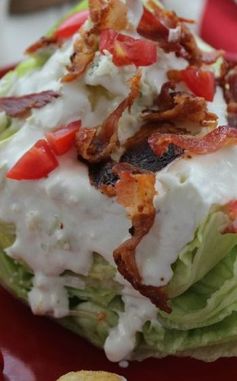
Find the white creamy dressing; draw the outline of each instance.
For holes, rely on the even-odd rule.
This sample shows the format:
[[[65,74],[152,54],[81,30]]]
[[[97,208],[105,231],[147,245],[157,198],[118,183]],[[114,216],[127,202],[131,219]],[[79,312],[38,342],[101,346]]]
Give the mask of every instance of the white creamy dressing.
[[[90,185],[87,169],[84,164],[78,162],[74,149],[59,159],[59,167],[46,178],[36,181],[15,181],[5,179],[4,174],[37,140],[43,137],[46,131],[81,118],[82,126],[90,128],[99,125],[105,118],[129,93],[128,80],[134,75],[136,68],[132,65],[118,69],[113,63],[109,54],[97,54],[93,63],[81,80],[70,84],[62,84],[60,80],[64,73],[72,50],[72,42],[59,48],[43,67],[15,81],[7,95],[20,95],[47,90],[59,91],[62,96],[40,110],[34,110],[31,116],[23,122],[20,130],[8,141],[0,144],[0,186],[1,192],[0,219],[14,223],[16,227],[16,241],[7,251],[8,255],[27,264],[34,273],[33,288],[29,295],[29,302],[33,311],[38,314],[48,314],[58,318],[69,314],[68,300],[64,286],[69,283],[83,287],[76,276],[69,280],[58,276],[66,270],[70,270],[77,274],[87,274],[92,262],[92,253],[96,251],[113,264],[112,251],[129,237],[128,230],[131,224],[123,208],[112,198],[106,197]],[[216,203],[223,204],[237,196],[237,180],[234,174],[237,163],[237,148],[227,148],[211,155],[197,156],[189,160],[177,160],[157,174],[156,186],[158,194],[154,201],[157,211],[157,215],[154,225],[149,233],[143,240],[137,250],[137,263],[146,284],[160,285],[168,282],[172,276],[171,265],[185,244],[192,239],[195,230],[207,215],[211,206]],[[112,329],[105,345],[107,355],[113,362],[128,358],[135,345],[135,334],[142,329],[143,323],[156,317],[156,309],[148,299],[140,295],[122,279],[121,284],[126,284],[122,293],[125,310],[120,316],[118,326]],[[134,103],[131,113],[125,112],[119,123],[119,139],[123,142],[138,130],[141,122],[136,115],[143,109],[152,104],[154,94],[160,91],[162,85],[167,79],[166,73],[168,69],[184,69],[188,63],[172,53],[166,54],[159,49],[157,63],[143,70],[141,87],[143,96]],[[218,88],[214,101],[208,104],[209,109],[218,114],[221,124],[225,124],[225,105],[221,91]],[[94,99],[98,86],[109,90],[109,96],[100,91],[102,95]],[[140,13],[135,12],[135,7],[132,12],[134,23],[138,22]]]
[[[191,159],[182,160],[178,160],[160,172],[157,176],[157,180],[156,185],[158,194],[155,200],[155,205],[157,209],[157,216],[154,224],[148,235],[144,237],[136,252],[136,257],[139,268],[147,284],[158,285],[166,284],[172,278],[172,272],[170,264],[175,261],[177,257],[177,253],[181,251],[185,244],[193,239],[194,232],[198,225],[204,221],[212,205],[224,205],[229,201],[237,198],[237,179],[236,175],[237,157],[237,147],[232,147],[223,149],[215,153],[201,156],[195,156]]]
[[[136,30],[138,26],[140,21],[143,14],[143,5],[142,1],[134,0],[126,0],[126,4],[128,9],[128,20],[131,26]]]
[[[110,361],[117,362],[125,358],[127,359],[134,348],[136,343],[136,333],[142,330],[144,323],[149,320],[150,321],[156,318],[157,313],[157,309],[150,301],[150,300],[144,297],[136,291],[134,290],[131,291],[131,287],[124,286],[122,299],[125,307],[124,312],[120,313],[118,325],[115,328],[111,329],[110,333],[106,341],[104,346],[105,352],[107,356]]]

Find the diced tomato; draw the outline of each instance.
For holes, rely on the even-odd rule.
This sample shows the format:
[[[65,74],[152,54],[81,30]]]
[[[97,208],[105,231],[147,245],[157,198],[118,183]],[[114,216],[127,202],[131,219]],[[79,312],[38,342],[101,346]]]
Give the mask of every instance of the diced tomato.
[[[76,135],[76,134],[79,130],[81,123],[80,121],[75,121],[65,126],[64,126],[52,132],[47,133],[46,136],[48,142],[51,148],[54,152],[57,155],[61,155],[67,152],[73,145],[75,141]]]
[[[119,35],[115,40],[113,56],[113,60],[116,65],[120,66],[128,64],[133,64],[137,66],[148,66],[155,63],[157,60],[157,47],[154,42],[140,39],[134,39],[130,37],[123,35]]]
[[[155,43],[151,41],[140,39],[135,39],[129,36],[123,34],[117,33],[110,29],[107,29],[102,32],[100,36],[100,51],[108,50],[112,55],[114,64],[118,66],[122,66],[126,65],[133,64],[137,66],[149,66],[157,61],[157,47]]]
[[[73,34],[77,32],[89,17],[89,10],[85,10],[78,13],[74,14],[65,20],[58,28],[55,32],[54,36],[58,39],[60,40],[70,38]]]
[[[106,50],[110,52],[111,54],[113,53],[114,43],[115,40],[118,35],[118,33],[111,29],[106,29],[102,31],[100,35],[99,45],[99,49],[102,54],[104,50]]]
[[[211,72],[202,70],[196,67],[191,66],[186,69],[181,71],[181,75],[182,79],[186,84],[191,91],[196,95],[204,98],[208,101],[212,101],[214,97],[215,91],[215,78],[213,73]]]
[[[54,154],[51,150],[46,140],[41,139],[34,144],[17,162],[7,173],[7,178],[17,180],[33,180],[40,179],[45,177],[58,166],[58,162]]]

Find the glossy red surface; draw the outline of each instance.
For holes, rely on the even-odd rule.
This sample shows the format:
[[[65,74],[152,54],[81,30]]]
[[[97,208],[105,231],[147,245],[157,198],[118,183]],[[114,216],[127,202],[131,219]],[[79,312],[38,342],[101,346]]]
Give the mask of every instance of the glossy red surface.
[[[113,371],[125,376],[130,381],[210,381],[237,380],[237,359],[223,359],[213,363],[207,364],[199,361],[188,359],[169,358],[160,360],[150,359],[139,363],[137,362],[130,363],[128,368],[124,369],[115,364],[110,363],[105,357],[103,353],[79,337],[64,329],[48,319],[33,316],[28,308],[0,289],[0,348],[3,352],[5,364],[4,375],[4,381],[55,381],[61,375],[70,371],[84,369]]]

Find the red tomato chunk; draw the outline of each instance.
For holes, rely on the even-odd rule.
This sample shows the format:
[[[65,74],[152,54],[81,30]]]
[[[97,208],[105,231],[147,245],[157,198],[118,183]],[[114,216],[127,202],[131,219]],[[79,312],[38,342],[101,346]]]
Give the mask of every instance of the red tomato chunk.
[[[186,69],[181,71],[181,75],[182,79],[191,91],[196,95],[204,98],[208,101],[212,101],[214,97],[215,91],[215,78],[213,73],[208,71],[204,71],[198,68],[191,66]]]
[[[40,179],[45,177],[58,166],[58,162],[54,154],[51,150],[46,140],[43,139],[36,142],[17,162],[7,173],[7,178],[17,180],[33,180]]]
[[[109,51],[112,55],[114,64],[118,66],[121,66],[133,64],[137,66],[148,66],[154,64],[157,60],[157,44],[152,41],[145,40],[141,39],[136,39],[126,35],[118,33],[110,29],[102,31],[100,38],[99,48],[102,53],[105,50]]]
[[[62,155],[68,151],[73,145],[75,141],[76,137],[76,133],[78,132],[81,125],[81,121],[75,121],[65,126],[60,128],[52,132],[47,133],[46,136],[49,145],[56,155]]]
[[[65,39],[67,39],[74,35],[81,27],[89,17],[89,12],[90,11],[87,10],[74,14],[65,20],[58,28],[54,34],[55,37],[60,40]]]

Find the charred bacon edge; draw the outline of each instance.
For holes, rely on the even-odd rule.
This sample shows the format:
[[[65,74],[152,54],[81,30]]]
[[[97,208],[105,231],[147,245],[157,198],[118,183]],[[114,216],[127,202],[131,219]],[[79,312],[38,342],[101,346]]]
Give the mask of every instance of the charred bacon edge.
[[[34,93],[22,96],[4,97],[0,97],[0,111],[4,111],[8,116],[13,117],[20,117],[18,118],[26,117],[32,109],[37,109],[41,108],[45,106],[61,95],[59,93],[51,90],[43,91],[38,93]]]

